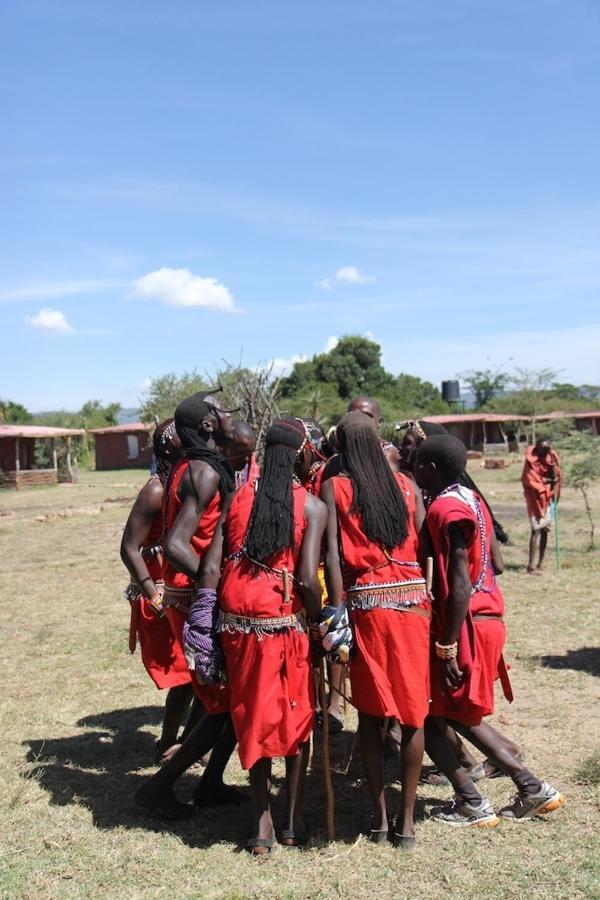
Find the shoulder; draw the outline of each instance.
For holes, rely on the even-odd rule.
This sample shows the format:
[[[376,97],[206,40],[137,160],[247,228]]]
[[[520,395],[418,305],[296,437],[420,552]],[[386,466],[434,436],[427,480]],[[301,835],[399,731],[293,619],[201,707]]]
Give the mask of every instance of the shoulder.
[[[216,488],[219,483],[219,476],[215,469],[207,463],[201,460],[189,460],[185,474],[183,475],[182,484],[183,489],[192,482],[196,485],[201,485],[204,487],[214,486]]]
[[[308,522],[313,521],[319,522],[327,516],[327,509],[326,505],[322,500],[307,492],[306,493],[304,511],[305,517]]]
[[[158,478],[153,477],[142,487],[138,495],[136,502],[138,506],[149,512],[155,511],[158,512],[161,508],[164,490],[163,486]]]

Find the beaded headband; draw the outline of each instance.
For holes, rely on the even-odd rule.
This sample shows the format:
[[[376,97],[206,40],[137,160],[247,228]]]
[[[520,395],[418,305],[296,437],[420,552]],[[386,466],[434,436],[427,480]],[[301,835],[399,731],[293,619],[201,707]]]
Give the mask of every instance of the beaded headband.
[[[396,423],[395,428],[397,431],[404,430],[411,430],[415,432],[421,440],[425,440],[427,437],[427,435],[421,426],[418,420],[407,420]]]

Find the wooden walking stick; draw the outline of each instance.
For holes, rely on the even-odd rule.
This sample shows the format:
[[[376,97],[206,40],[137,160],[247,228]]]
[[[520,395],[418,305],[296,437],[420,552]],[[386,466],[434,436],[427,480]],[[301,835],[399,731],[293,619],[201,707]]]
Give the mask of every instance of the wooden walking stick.
[[[559,570],[561,566],[560,557],[560,545],[559,526],[558,505],[558,501],[556,495],[556,486],[553,489],[552,502],[551,500],[555,531],[555,555],[556,569]]]
[[[322,657],[319,661],[319,694],[322,713],[323,725],[322,756],[322,763],[326,797],[327,831],[328,840],[331,841],[335,840],[335,821],[334,798],[331,776],[330,763],[329,740],[329,732],[328,709],[325,686],[325,662]]]
[[[433,558],[429,555],[426,559],[426,588],[429,594],[432,592],[433,582]]]

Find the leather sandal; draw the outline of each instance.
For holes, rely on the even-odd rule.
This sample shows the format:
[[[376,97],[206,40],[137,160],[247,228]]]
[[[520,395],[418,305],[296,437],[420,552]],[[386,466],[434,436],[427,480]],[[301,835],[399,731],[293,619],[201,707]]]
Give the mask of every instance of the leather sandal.
[[[275,842],[275,838],[263,838],[253,837],[248,840],[244,848],[253,856],[265,856],[270,854],[273,850]]]

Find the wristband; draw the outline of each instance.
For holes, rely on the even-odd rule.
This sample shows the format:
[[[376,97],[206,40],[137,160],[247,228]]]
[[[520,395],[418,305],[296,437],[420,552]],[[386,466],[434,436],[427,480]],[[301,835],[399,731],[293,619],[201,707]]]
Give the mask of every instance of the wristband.
[[[456,642],[446,645],[435,641],[435,652],[437,657],[444,660],[456,659],[458,650],[458,643]]]

